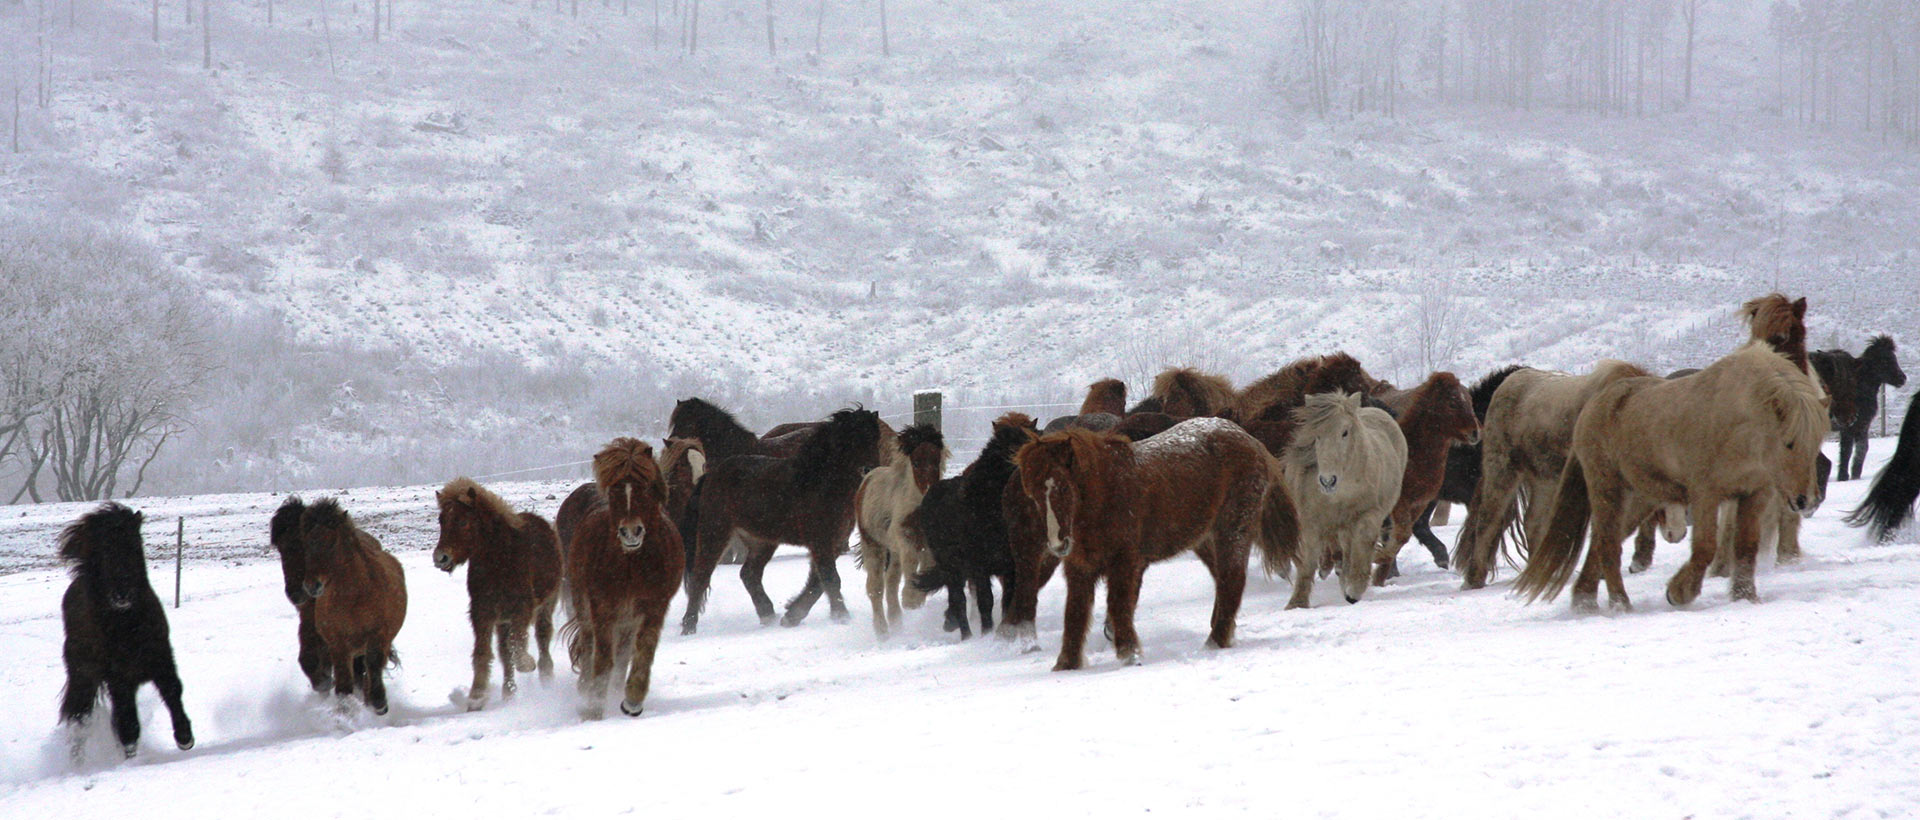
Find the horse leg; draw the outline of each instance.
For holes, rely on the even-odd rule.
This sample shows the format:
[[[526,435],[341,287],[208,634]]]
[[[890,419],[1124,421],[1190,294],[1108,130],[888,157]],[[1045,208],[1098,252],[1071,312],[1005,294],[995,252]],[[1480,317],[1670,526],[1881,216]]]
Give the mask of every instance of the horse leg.
[[[1446,570],[1449,566],[1449,559],[1446,545],[1433,532],[1431,527],[1437,516],[1438,505],[1444,502],[1435,501],[1430,503],[1412,525],[1413,536],[1428,550],[1438,568]]]
[[[299,645],[298,662],[301,669],[308,679],[313,690],[317,692],[323,691],[332,680],[326,657],[325,643],[319,637],[314,621],[311,602],[298,606],[298,628],[297,632]]]
[[[842,590],[842,581],[838,568],[837,558],[843,550],[850,533],[840,532],[830,546],[821,550],[825,557],[820,565],[819,578],[823,586],[829,606],[829,616],[832,623],[843,624],[850,622],[850,614],[845,603]]]
[[[913,575],[905,565],[906,561],[901,553],[890,550],[885,553],[886,569],[884,577],[884,588],[888,619],[891,624],[900,624],[903,620],[903,607],[908,592],[914,591],[910,580]]]
[[[1705,571],[1718,551],[1720,532],[1718,511],[1720,504],[1720,498],[1704,498],[1694,500],[1691,506],[1693,526],[1692,552],[1687,563],[1670,579],[1667,589],[1667,599],[1673,606],[1686,606],[1698,597],[1705,577]]]
[[[334,647],[330,645],[330,651],[332,655],[333,675],[333,690],[336,698],[343,701],[352,695],[356,679],[356,660],[352,650],[345,647]]]
[[[701,527],[696,535],[698,547],[690,564],[686,569],[685,584],[687,602],[682,621],[682,635],[695,634],[699,618],[710,592],[711,580],[721,553],[732,539],[731,530],[716,532],[706,526],[708,519],[703,517]]]
[[[831,606],[839,588],[835,549],[830,548],[809,547],[809,579],[801,593],[788,603],[786,613],[781,621],[782,626],[793,627],[803,622],[814,604],[824,592],[828,594],[830,611],[835,622],[845,622],[844,602],[837,608]]]
[[[1799,533],[1802,525],[1801,516],[1786,505],[1776,503],[1778,514],[1776,560],[1777,565],[1797,564],[1802,558],[1799,539]]]
[[[900,567],[897,574],[900,591],[898,601],[905,609],[916,610],[924,605],[927,593],[919,589],[912,581],[928,567],[922,550],[909,548],[904,551],[904,557],[900,554],[895,554],[896,562]],[[900,612],[897,608],[892,615],[897,621],[900,617]]]
[[[550,649],[554,631],[553,615],[557,602],[557,596],[540,605],[535,617],[533,625],[534,635],[537,642],[539,655],[536,668],[542,681],[550,681],[553,675],[554,665]]]
[[[1091,570],[1070,564],[1065,567],[1067,588],[1062,645],[1054,671],[1080,670],[1084,664],[1084,647],[1092,610],[1095,587],[1099,576]]]
[[[1760,600],[1755,583],[1755,568],[1762,526],[1771,505],[1762,497],[1750,496],[1739,501],[1736,513],[1735,533],[1732,546],[1733,560],[1732,577],[1730,583],[1730,600],[1745,600],[1758,604]]]
[[[886,611],[887,593],[891,592],[893,560],[887,551],[875,548],[868,542],[863,541],[861,555],[863,568],[866,574],[866,589],[872,609],[873,627],[877,639],[884,640],[889,637],[890,620]]]
[[[386,715],[390,709],[384,679],[384,675],[389,657],[390,647],[379,647],[368,651],[365,656],[367,679],[367,702],[376,715]]]
[[[1610,531],[1604,534],[1607,540],[1599,540],[1598,536],[1603,535],[1598,529],[1594,531],[1596,538],[1590,542],[1590,551],[1599,548],[1600,568],[1609,592],[1609,607],[1618,611],[1632,611],[1632,606],[1624,585],[1624,580],[1621,571],[1621,560],[1628,522],[1647,520],[1655,506],[1630,495],[1620,509],[1615,509]]]
[[[974,578],[971,583],[974,598],[981,622],[981,633],[985,635],[993,632],[994,628],[993,608],[994,604],[994,594],[992,588],[992,579],[990,575],[982,573]]]
[[[1214,579],[1216,589],[1209,637],[1205,644],[1206,648],[1221,649],[1231,647],[1234,641],[1238,611],[1243,599],[1247,573],[1247,561],[1251,547],[1251,540],[1241,540],[1237,547],[1228,549],[1224,546],[1233,542],[1217,536],[1207,554],[1219,553],[1223,557],[1207,562]]]
[[[473,679],[467,695],[466,707],[468,711],[477,711],[484,707],[489,695],[491,668],[494,659],[492,647],[495,620],[490,614],[476,611],[470,617],[474,638],[472,657]]]
[[[107,687],[111,710],[111,719],[114,735],[121,746],[125,757],[131,758],[136,754],[140,729],[135,696],[138,684],[130,679],[109,677]]]
[[[966,613],[966,581],[956,572],[949,576],[951,579],[947,587],[948,599],[947,606],[944,614],[943,631],[951,632],[956,631],[960,632],[961,640],[971,639],[970,625]]]
[[[1476,502],[1469,506],[1462,528],[1453,562],[1460,570],[1463,578],[1462,589],[1483,589],[1493,566],[1494,555],[1498,543],[1512,523],[1516,513],[1518,481],[1504,459],[1493,459],[1489,451],[1488,467],[1475,494]]]
[[[1655,527],[1657,519],[1665,514],[1663,509],[1656,509],[1645,521],[1641,522],[1635,533],[1635,546],[1628,572],[1635,574],[1642,572],[1651,566],[1656,547]]]
[[[1572,609],[1576,612],[1598,612],[1597,594],[1599,586],[1604,577],[1608,582],[1611,597],[1614,593],[1613,581],[1607,570],[1609,554],[1617,567],[1622,538],[1623,503],[1617,488],[1603,482],[1589,470],[1589,494],[1592,524],[1585,559],[1574,582],[1571,597]],[[1611,600],[1616,605],[1623,604],[1624,592]],[[1539,508],[1552,507],[1550,501],[1535,505]],[[1531,531],[1540,534],[1545,530]]]
[[[498,652],[502,670],[502,700],[510,699],[517,690],[514,638],[516,633],[512,624],[505,617],[496,621],[495,631],[499,648]]]
[[[1291,580],[1293,592],[1285,609],[1309,608],[1312,589],[1322,555],[1325,549],[1325,541],[1327,536],[1321,533],[1314,533],[1309,536],[1301,539],[1301,548],[1297,556],[1294,576]]]
[[[641,715],[650,686],[650,677],[663,623],[663,615],[644,613],[640,617],[641,622],[634,635],[630,664],[625,686],[624,697],[620,707],[623,714],[631,717]]]
[[[597,613],[591,629],[591,658],[581,682],[581,690],[587,701],[582,707],[581,714],[584,719],[599,720],[604,714],[604,706],[610,677],[614,667],[614,642],[615,622],[609,613]]]
[[[1113,645],[1118,659],[1125,665],[1140,665],[1142,661],[1142,650],[1134,621],[1135,611],[1144,570],[1144,561],[1138,564],[1114,566],[1108,574],[1107,620],[1113,631]]]
[[[181,750],[193,749],[195,742],[190,720],[185,712],[182,700],[183,688],[176,670],[170,663],[167,668],[155,675],[154,681],[164,704],[168,710],[176,746]]]
[[[776,618],[775,609],[762,584],[765,567],[772,557],[777,545],[765,542],[751,541],[746,544],[746,557],[743,562],[740,577],[752,601],[763,626],[772,624]],[[809,575],[809,585],[816,580]]]

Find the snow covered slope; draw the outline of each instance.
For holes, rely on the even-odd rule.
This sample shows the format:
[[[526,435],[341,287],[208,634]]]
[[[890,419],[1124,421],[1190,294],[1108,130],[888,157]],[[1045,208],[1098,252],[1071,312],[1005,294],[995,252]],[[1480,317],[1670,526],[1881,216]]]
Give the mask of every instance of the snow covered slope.
[[[1201,649],[1212,593],[1203,567],[1186,557],[1150,570],[1140,604],[1145,666],[1120,668],[1096,633],[1084,673],[1049,672],[1060,626],[1061,584],[1043,594],[1039,629],[1048,652],[1024,655],[993,639],[959,643],[939,631],[938,605],[911,613],[905,634],[876,646],[857,599],[855,623],[834,626],[819,612],[799,629],[760,628],[739,586],[722,579],[698,636],[664,638],[646,716],[581,724],[570,672],[506,705],[469,715],[448,700],[469,674],[464,585],[431,569],[424,550],[403,551],[412,601],[391,715],[337,714],[325,699],[308,694],[293,661],[294,619],[266,558],[194,561],[184,608],[169,611],[199,748],[171,750],[150,689],[141,696],[146,733],[139,759],[119,764],[103,723],[94,726],[88,766],[69,769],[52,715],[60,681],[59,572],[33,569],[0,577],[0,687],[0,803],[8,817],[404,816],[709,816],[804,811],[849,816],[976,816],[978,812],[1377,817],[1902,817],[1919,804],[1920,647],[1920,542],[1868,547],[1837,521],[1866,485],[1840,484],[1806,530],[1806,562],[1759,575],[1764,604],[1729,603],[1718,580],[1690,611],[1674,611],[1659,591],[1683,552],[1664,544],[1653,571],[1628,578],[1636,613],[1572,618],[1564,604],[1520,606],[1499,585],[1467,594],[1412,549],[1395,584],[1350,607],[1330,587],[1312,610],[1284,612],[1285,582],[1254,578],[1240,620],[1240,644],[1224,652]],[[767,575],[774,595],[798,590],[805,562],[783,557]],[[418,527],[401,515],[369,526],[393,544]],[[153,500],[154,510],[200,502]]]

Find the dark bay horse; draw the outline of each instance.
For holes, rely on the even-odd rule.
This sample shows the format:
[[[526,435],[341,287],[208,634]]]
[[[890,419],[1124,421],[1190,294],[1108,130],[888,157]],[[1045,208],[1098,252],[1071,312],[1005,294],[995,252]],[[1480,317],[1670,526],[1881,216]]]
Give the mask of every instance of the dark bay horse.
[[[453,479],[436,493],[439,519],[439,541],[433,553],[434,566],[450,574],[463,563],[470,564],[466,581],[470,599],[469,618],[474,633],[473,678],[466,704],[469,711],[481,709],[488,699],[493,652],[490,645],[497,641],[502,670],[502,695],[510,698],[517,689],[514,673],[538,670],[543,680],[552,677],[553,664],[550,651],[561,568],[561,556],[555,530],[537,514],[514,511],[503,499],[467,477]],[[537,665],[526,649],[529,627],[534,633],[539,655]]]
[[[1884,335],[1873,338],[1861,355],[1856,358],[1844,350],[1827,350],[1810,354],[1812,362],[1823,374],[1834,373],[1829,385],[1833,398],[1833,423],[1840,436],[1838,481],[1860,479],[1868,446],[1873,418],[1879,411],[1879,392],[1882,386],[1901,388],[1907,383],[1906,375],[1898,363],[1895,341]],[[1843,400],[1854,410],[1846,419],[1841,416]]]
[[[948,595],[944,629],[959,632],[963,640],[971,636],[966,609],[966,587],[972,586],[984,634],[994,629],[992,578],[999,577],[1004,600],[1012,582],[1013,564],[1003,512],[1003,494],[1015,470],[1014,455],[1038,435],[1031,417],[1011,412],[993,422],[991,438],[976,459],[958,476],[937,481],[927,492],[917,510],[907,516],[904,526],[909,537],[924,542],[934,565],[911,580],[915,587],[927,594],[944,588]]]
[[[1383,550],[1377,557],[1373,582],[1377,587],[1398,574],[1396,556],[1415,531],[1415,522],[1429,514],[1445,477],[1447,455],[1454,443],[1470,446],[1479,444],[1480,430],[1471,395],[1451,372],[1436,372],[1407,395],[1396,420],[1406,442],[1407,458],[1398,498],[1392,509]],[[1421,541],[1441,569],[1448,566],[1447,548],[1436,538]]]
[[[684,575],[685,551],[675,526],[667,520],[662,504],[668,491],[651,447],[638,439],[622,437],[611,442],[594,457],[595,480],[604,502],[589,509],[566,551],[570,619],[562,631],[573,667],[580,673],[579,690],[584,700],[581,715],[591,720],[601,717],[611,677],[624,672],[623,715],[639,716],[650,687],[651,669],[670,602]]]
[[[170,714],[175,743],[182,751],[195,745],[190,721],[181,702],[183,687],[176,670],[166,614],[148,579],[141,530],[144,514],[110,501],[84,515],[60,534],[59,557],[70,565],[71,581],[62,599],[62,616],[65,634],[63,654],[67,677],[58,714],[72,732],[70,753],[78,763],[84,740],[83,730],[104,688],[111,703],[113,732],[127,758],[136,755],[140,730],[135,693],[142,684],[153,682]]]
[[[303,587],[306,560],[303,546],[299,537],[299,523],[307,505],[297,496],[289,496],[276,511],[270,522],[270,544],[276,550],[283,573],[284,593],[290,603],[295,607],[298,620],[297,634],[298,644],[297,662],[316,692],[325,690],[332,683],[332,672],[324,643],[320,638],[314,624],[313,604]]]
[[[405,621],[407,596],[401,563],[382,548],[379,541],[357,527],[348,513],[332,498],[322,498],[307,507],[301,516],[300,533],[306,559],[303,587],[313,601],[316,630],[326,646],[333,671],[334,694],[342,699],[352,694],[357,682],[362,683],[365,702],[377,714],[385,714],[389,708],[383,673],[396,656],[391,644]],[[356,680],[356,669],[363,667],[364,682]]]
[[[741,578],[764,625],[775,619],[774,607],[760,581],[777,545],[784,543],[805,547],[812,557],[808,586],[789,603],[782,625],[797,626],[824,591],[836,623],[848,620],[835,559],[845,549],[854,525],[853,498],[865,473],[880,464],[881,422],[872,410],[839,410],[811,434],[791,457],[740,455],[711,462],[710,471],[700,483],[692,515],[696,541],[688,556],[687,603],[682,634],[694,634],[710,586],[711,576],[723,550],[736,537],[747,545]]]

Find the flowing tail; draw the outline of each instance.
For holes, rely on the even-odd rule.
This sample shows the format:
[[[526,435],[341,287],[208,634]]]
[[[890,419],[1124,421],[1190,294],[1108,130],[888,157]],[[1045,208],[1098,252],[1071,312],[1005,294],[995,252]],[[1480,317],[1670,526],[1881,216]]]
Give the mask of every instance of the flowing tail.
[[[1591,513],[1588,489],[1583,467],[1577,456],[1569,456],[1554,498],[1551,518],[1540,543],[1533,546],[1524,569],[1520,573],[1514,585],[1515,592],[1530,603],[1544,596],[1549,601],[1557,597],[1574,575],[1582,549]],[[1534,503],[1545,503],[1546,499],[1536,499]]]
[[[689,587],[694,571],[698,549],[698,529],[700,500],[706,479],[704,475],[695,481],[684,509],[675,524],[681,537],[685,559],[683,575],[683,588]]]
[[[1915,501],[1920,495],[1920,414],[1913,411],[1913,404],[1920,404],[1920,393],[1916,395],[1902,424],[1894,454],[1875,479],[1872,486],[1859,507],[1845,519],[1849,525],[1866,528],[1876,542],[1884,543],[1913,518]]]
[[[1269,456],[1270,482],[1262,505],[1258,545],[1264,571],[1270,576],[1289,577],[1299,558],[1300,526],[1297,509],[1289,493],[1282,469],[1277,461]]]

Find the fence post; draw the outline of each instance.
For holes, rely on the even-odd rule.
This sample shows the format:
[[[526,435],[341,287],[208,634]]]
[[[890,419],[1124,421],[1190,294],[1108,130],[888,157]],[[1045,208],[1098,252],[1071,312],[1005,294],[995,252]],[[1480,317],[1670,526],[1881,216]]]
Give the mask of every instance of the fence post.
[[[941,429],[942,415],[942,393],[935,391],[922,391],[914,394],[913,401],[913,425],[930,425],[936,430]]]
[[[176,547],[176,577],[175,600],[174,604],[176,609],[180,608],[181,598],[181,583],[184,541],[184,518],[177,518]]]

